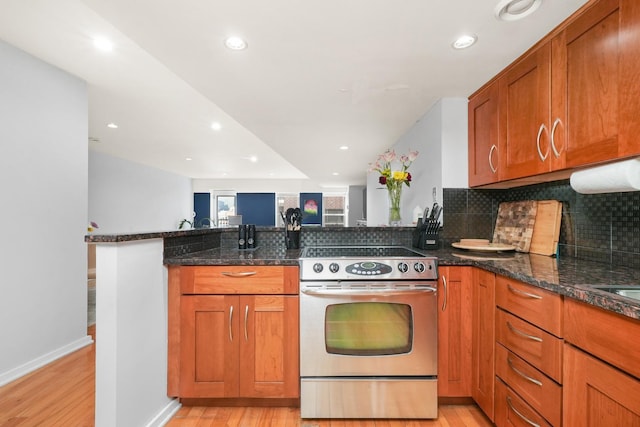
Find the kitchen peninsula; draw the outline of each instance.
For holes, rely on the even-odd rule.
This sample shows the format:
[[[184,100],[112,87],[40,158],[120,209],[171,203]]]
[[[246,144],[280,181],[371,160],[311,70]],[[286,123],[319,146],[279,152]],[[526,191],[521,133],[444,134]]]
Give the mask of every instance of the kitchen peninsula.
[[[120,420],[147,420],[151,417],[168,418],[179,406],[178,402],[167,397],[167,265],[226,265],[297,266],[299,250],[285,251],[282,229],[265,227],[257,229],[258,248],[250,251],[237,249],[235,229],[210,229],[122,235],[89,235],[86,240],[97,244],[97,270],[99,292],[97,302],[98,341],[96,361],[96,426],[115,425]],[[595,289],[598,285],[635,285],[640,283],[640,272],[635,269],[564,257],[558,259],[542,256],[516,253],[507,258],[495,260],[481,260],[445,245],[440,249],[428,253],[438,257],[440,267],[469,267],[484,271],[562,296],[567,301],[576,301],[587,307],[594,307],[603,312],[613,314],[636,328],[640,327],[640,302]],[[386,245],[410,246],[412,227],[392,227],[318,228],[303,229],[302,245],[352,244],[365,246]]]

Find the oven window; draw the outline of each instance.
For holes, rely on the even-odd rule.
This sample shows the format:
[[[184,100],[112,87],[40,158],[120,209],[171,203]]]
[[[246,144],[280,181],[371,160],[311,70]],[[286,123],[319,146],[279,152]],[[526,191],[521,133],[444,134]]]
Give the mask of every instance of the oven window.
[[[325,343],[327,352],[332,354],[366,356],[403,354],[412,351],[413,319],[410,305],[406,304],[377,302],[355,302],[351,303],[336,304],[327,306],[325,316]]]

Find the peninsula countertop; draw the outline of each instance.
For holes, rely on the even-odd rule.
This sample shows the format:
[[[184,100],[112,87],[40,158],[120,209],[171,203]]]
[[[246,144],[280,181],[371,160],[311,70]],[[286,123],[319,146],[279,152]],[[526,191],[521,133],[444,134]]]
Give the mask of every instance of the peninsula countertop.
[[[607,285],[626,286],[640,286],[640,270],[568,257],[557,258],[539,255],[518,253],[484,254],[446,248],[433,251],[419,251],[425,254],[437,257],[439,266],[473,266],[572,298],[640,321],[640,301],[596,289],[597,286]],[[302,250],[287,250],[282,246],[265,246],[249,250],[242,250],[230,248],[215,248],[163,259],[166,265],[298,265]]]

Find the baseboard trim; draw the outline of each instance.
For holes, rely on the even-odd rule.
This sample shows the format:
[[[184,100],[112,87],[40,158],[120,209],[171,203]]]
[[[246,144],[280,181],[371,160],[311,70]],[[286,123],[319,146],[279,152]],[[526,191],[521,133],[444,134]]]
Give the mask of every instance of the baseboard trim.
[[[88,335],[84,337],[30,361],[22,365],[12,369],[4,373],[0,373],[0,386],[3,386],[48,364],[77,350],[93,343],[94,342],[91,336]]]
[[[147,425],[144,427],[161,427],[167,424],[178,411],[182,406],[178,399],[172,399]]]

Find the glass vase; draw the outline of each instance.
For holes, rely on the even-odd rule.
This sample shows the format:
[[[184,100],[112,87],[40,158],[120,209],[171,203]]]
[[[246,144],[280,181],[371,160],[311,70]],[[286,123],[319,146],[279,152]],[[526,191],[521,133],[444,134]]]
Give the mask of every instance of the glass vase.
[[[402,221],[401,214],[401,203],[402,187],[402,183],[399,183],[399,185],[395,185],[388,187],[389,203],[389,226],[401,226]]]

